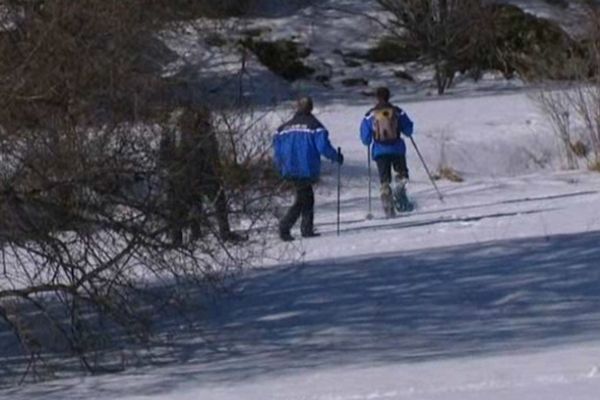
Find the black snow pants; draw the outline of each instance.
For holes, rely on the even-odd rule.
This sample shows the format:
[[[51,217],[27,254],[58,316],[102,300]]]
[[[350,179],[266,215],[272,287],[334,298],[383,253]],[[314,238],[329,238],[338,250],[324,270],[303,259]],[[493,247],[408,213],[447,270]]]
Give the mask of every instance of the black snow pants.
[[[293,182],[296,190],[295,201],[281,221],[279,226],[280,234],[284,233],[288,234],[300,216],[302,217],[301,226],[301,234],[304,236],[312,234],[314,229],[313,223],[314,221],[314,199],[313,182],[305,180],[297,180]]]

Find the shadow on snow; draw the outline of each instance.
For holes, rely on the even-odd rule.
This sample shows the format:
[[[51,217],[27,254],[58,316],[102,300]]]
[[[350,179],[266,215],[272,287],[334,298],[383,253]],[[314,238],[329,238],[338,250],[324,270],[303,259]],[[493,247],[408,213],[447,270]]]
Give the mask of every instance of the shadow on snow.
[[[168,357],[163,360],[167,368],[158,371],[159,378],[135,388],[111,388],[109,394],[116,397],[133,391],[138,395],[159,393],[192,381],[196,384],[231,382],[317,368],[414,362],[488,354],[536,350],[558,345],[596,339],[600,326],[600,231],[533,239],[523,239],[413,252],[334,260],[255,271],[240,279],[232,293],[224,295],[210,307],[208,318],[201,329],[191,331],[169,349]],[[163,326],[163,330],[175,329],[171,320]],[[217,346],[207,350],[206,339]]]

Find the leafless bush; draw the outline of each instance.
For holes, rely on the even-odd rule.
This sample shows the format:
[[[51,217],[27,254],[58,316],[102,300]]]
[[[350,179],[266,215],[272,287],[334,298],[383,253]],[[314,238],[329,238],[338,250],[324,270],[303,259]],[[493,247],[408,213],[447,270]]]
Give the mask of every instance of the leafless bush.
[[[485,8],[480,0],[377,0],[379,5],[393,16],[390,22],[382,22],[399,40],[410,45],[421,54],[423,61],[434,64],[438,93],[442,94],[451,86],[456,72],[461,69],[463,59],[475,57],[482,43],[490,41],[488,28],[491,16],[489,10]]]
[[[21,360],[29,361],[28,372],[38,372],[42,361],[75,358],[89,371],[122,368],[113,352],[147,344],[157,318],[169,317],[172,308],[183,303],[191,296],[185,289],[190,284],[219,284],[257,253],[262,238],[257,234],[249,243],[224,234],[222,213],[249,229],[258,226],[269,207],[272,189],[252,166],[267,164],[264,139],[242,141],[240,133],[255,134],[257,118],[238,108],[235,125],[217,111],[193,104],[167,101],[169,89],[160,77],[160,63],[153,65],[148,58],[159,45],[153,36],[176,17],[178,11],[152,1],[108,2],[104,0],[6,0],[5,4],[12,12],[12,28],[0,34],[0,201],[1,278],[0,283],[0,330],[11,332]],[[164,141],[192,135],[192,149],[178,144],[165,165]],[[184,116],[191,115],[192,129]],[[25,364],[13,363],[17,370]],[[180,241],[172,232],[181,233]]]
[[[563,153],[566,160],[568,169],[573,169],[577,168],[577,161],[576,156],[573,150],[573,139],[571,133],[571,112],[572,114],[571,99],[569,94],[563,91],[553,91],[549,90],[539,92],[536,96],[536,100],[544,113],[549,119],[555,134],[562,144]]]
[[[525,80],[554,79],[563,79],[571,76],[565,67],[580,50],[577,42],[558,23],[526,13],[521,7],[501,2],[474,0],[378,0],[379,5],[391,15],[389,19],[379,18],[378,22],[392,34],[391,41],[388,37],[381,44],[390,43],[384,47],[378,48],[378,58],[394,60],[399,52],[412,59],[416,55],[420,61],[435,68],[435,77],[438,93],[442,95],[453,83],[455,75],[459,72],[478,80],[486,70],[498,71],[509,79],[517,74]],[[394,53],[392,57],[384,55],[386,51]]]
[[[555,132],[562,141],[569,169],[577,167],[576,156],[583,157],[596,166],[600,161],[600,9],[596,3],[584,0],[579,3],[581,13],[580,20],[585,31],[581,52],[564,67],[574,79],[568,83],[568,87],[560,89],[551,88],[543,90],[536,96],[536,100],[550,120]],[[584,126],[582,138],[572,138],[571,127],[572,123],[578,123]],[[589,160],[590,152],[594,159]]]

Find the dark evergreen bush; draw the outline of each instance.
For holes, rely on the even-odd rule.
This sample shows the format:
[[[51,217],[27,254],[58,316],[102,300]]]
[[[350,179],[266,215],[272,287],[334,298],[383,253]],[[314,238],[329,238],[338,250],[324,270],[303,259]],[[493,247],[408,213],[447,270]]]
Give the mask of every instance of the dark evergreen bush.
[[[391,36],[385,36],[379,40],[375,47],[369,49],[366,58],[372,62],[382,63],[386,62],[393,63],[403,63],[417,60],[419,56],[419,50],[414,46],[410,46],[404,39]]]
[[[545,79],[569,79],[570,71],[565,67],[578,52],[578,46],[557,23],[526,13],[518,7],[510,5],[491,5],[495,16],[493,29],[494,35],[494,40],[484,52],[486,56],[480,60],[484,69],[500,70],[508,76],[516,72],[528,80]]]
[[[300,79],[307,78],[316,71],[302,62],[302,58],[306,57],[310,54],[310,50],[290,40],[263,41],[250,39],[243,40],[242,44],[256,55],[260,62],[276,74],[289,81],[294,81]]]

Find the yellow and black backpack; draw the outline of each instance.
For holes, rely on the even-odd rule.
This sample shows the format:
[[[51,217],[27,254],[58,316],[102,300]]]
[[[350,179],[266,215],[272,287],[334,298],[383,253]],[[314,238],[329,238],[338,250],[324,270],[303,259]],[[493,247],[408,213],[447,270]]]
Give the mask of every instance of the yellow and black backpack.
[[[373,111],[374,115],[374,141],[381,143],[393,143],[399,138],[398,125],[398,120],[397,111],[392,107],[385,107],[387,108],[376,109]]]

